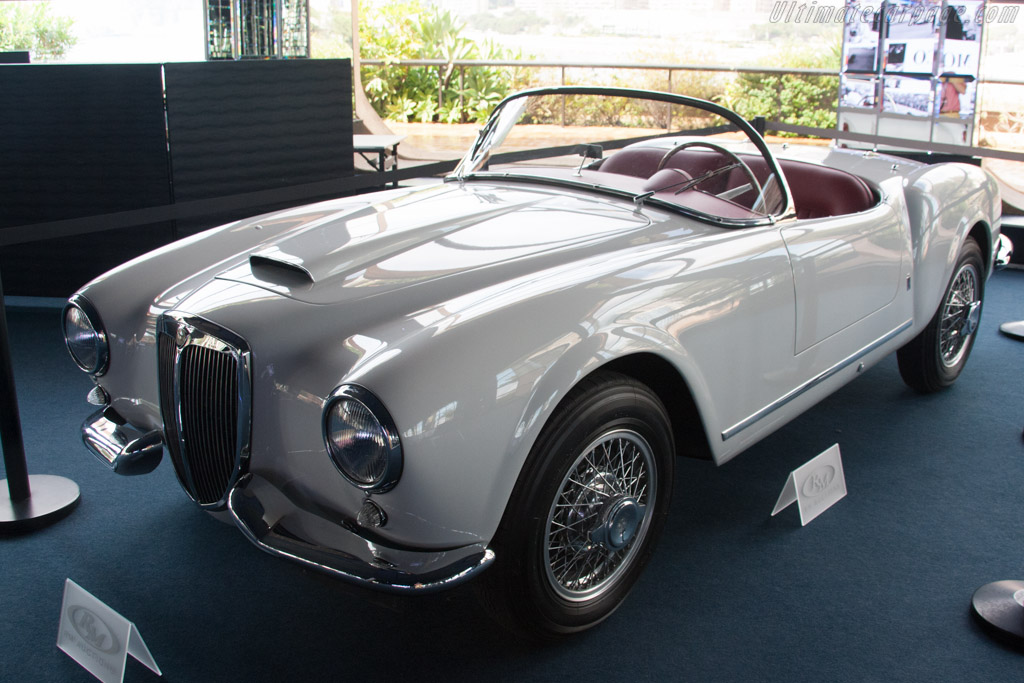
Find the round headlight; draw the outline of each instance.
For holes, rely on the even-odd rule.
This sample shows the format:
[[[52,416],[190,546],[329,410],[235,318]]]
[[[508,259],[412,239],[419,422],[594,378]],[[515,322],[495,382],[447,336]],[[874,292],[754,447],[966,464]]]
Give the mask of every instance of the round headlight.
[[[109,352],[106,333],[95,310],[89,302],[82,297],[76,296],[71,299],[64,309],[63,324],[66,345],[73,359],[80,368],[89,374],[100,375],[106,371],[109,360]]]
[[[367,390],[355,385],[345,385],[333,392],[325,408],[323,423],[325,442],[333,463],[348,480],[360,488],[377,492],[387,491],[397,483],[402,467],[401,445],[396,426],[381,402]]]

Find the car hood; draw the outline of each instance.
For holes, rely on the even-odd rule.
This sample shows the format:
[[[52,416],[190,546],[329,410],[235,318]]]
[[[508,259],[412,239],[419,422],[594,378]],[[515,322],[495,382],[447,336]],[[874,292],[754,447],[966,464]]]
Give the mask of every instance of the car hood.
[[[605,198],[506,185],[448,183],[365,206],[357,210],[327,215],[317,214],[220,264],[215,278],[248,284],[310,304],[335,304],[354,298],[366,298],[435,281],[462,278],[474,289],[592,254],[595,250],[615,248],[649,223],[647,217]]]

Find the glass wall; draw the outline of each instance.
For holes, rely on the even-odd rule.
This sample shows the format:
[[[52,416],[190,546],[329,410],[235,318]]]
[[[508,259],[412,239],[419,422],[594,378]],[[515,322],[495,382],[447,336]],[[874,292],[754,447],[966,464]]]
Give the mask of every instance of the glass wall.
[[[309,17],[308,0],[205,0],[208,39],[207,46],[207,60],[235,59],[309,58]]]

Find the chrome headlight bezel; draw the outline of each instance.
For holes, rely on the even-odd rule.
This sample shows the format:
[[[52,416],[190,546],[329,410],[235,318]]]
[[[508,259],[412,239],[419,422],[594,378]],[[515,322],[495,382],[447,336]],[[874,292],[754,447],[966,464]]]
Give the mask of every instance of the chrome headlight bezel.
[[[108,370],[110,358],[107,332],[97,311],[90,301],[84,297],[76,294],[69,299],[62,312],[62,328],[65,344],[74,362],[85,372],[93,376],[102,376]],[[88,357],[80,353],[82,349],[76,352],[76,346],[82,343],[81,339],[73,341],[74,330],[69,330],[69,319],[70,315],[77,315],[79,323],[84,320],[88,327],[78,324],[78,332],[83,333],[93,347]]]
[[[336,468],[351,484],[369,493],[383,493],[392,489],[397,483],[401,475],[403,464],[402,446],[397,426],[382,402],[368,390],[359,385],[347,384],[335,389],[325,403],[322,418],[322,433],[329,457]],[[331,419],[345,403],[355,408],[364,410],[373,421],[377,439],[367,439],[366,447],[375,449],[377,453],[367,452],[364,457],[378,460],[373,477],[363,476],[350,469],[351,452],[348,457],[339,451],[336,441],[332,437]]]

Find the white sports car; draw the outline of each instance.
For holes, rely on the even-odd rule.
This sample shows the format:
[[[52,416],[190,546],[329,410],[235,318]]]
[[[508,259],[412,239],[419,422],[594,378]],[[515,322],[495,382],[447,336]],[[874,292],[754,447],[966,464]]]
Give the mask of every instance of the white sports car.
[[[1000,199],[995,183],[978,167],[959,164],[924,165],[903,159],[822,146],[772,150],[744,119],[717,104],[672,94],[616,89],[567,87],[525,91],[502,101],[453,175],[434,185],[403,188],[280,211],[210,230],[132,261],[89,283],[71,298],[63,316],[68,348],[78,365],[96,380],[88,400],[100,407],[83,425],[84,442],[116,473],[152,471],[166,450],[185,492],[204,510],[225,511],[259,548],[365,586],[399,592],[430,591],[476,578],[494,612],[512,627],[542,635],[568,634],[598,624],[621,604],[651,555],[669,506],[676,455],[727,461],[896,350],[903,378],[915,389],[934,392],[955,382],[972,347],[999,235]]]

